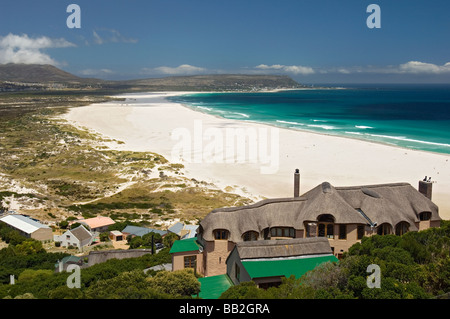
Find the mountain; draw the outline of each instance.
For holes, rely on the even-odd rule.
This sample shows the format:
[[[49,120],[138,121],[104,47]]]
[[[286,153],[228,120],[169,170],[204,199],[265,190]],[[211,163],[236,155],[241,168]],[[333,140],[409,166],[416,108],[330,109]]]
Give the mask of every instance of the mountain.
[[[287,76],[267,75],[251,75],[231,74],[211,75],[179,76],[121,81],[106,81],[98,79],[82,78],[69,73],[50,65],[24,64],[0,64],[0,87],[0,91],[9,91],[45,88],[47,89],[56,87],[55,84],[68,88],[81,89],[111,90],[125,92],[136,91],[246,91],[265,90],[285,88],[300,88],[304,87]],[[13,86],[11,83],[1,83],[2,82],[15,82]]]
[[[81,78],[50,65],[28,64],[16,64],[10,63],[8,64],[0,64],[0,81],[4,81],[28,83],[41,83],[56,82],[60,83],[73,82],[85,82],[86,79]]]

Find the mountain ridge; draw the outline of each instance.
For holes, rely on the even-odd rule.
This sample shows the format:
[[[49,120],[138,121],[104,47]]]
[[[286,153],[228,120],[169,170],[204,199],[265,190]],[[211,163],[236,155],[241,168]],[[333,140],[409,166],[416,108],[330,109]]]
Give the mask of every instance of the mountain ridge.
[[[212,74],[185,76],[172,76],[157,78],[136,79],[117,81],[112,81],[90,78],[82,78],[51,65],[29,64],[0,64],[0,90],[2,85],[1,82],[14,82],[15,86],[11,88],[11,83],[3,83],[3,87],[9,87],[8,91],[20,90],[19,87],[23,89],[30,87],[25,84],[37,84],[48,89],[54,84],[58,84],[68,88],[84,89],[83,88],[109,89],[129,91],[138,91],[145,90],[150,91],[161,90],[174,91],[178,90],[183,91],[187,90],[210,91],[249,91],[269,89],[294,88],[300,88],[305,86],[298,83],[286,75],[270,75],[232,74]],[[35,86],[34,90],[40,89]]]

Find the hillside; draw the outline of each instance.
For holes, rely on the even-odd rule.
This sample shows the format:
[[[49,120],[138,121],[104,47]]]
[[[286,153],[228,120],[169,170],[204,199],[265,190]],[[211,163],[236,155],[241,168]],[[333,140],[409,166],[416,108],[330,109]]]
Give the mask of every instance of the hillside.
[[[27,83],[37,83],[60,82],[82,82],[88,79],[83,79],[50,65],[26,64],[16,64],[10,63],[8,64],[0,64],[0,81],[18,82]]]
[[[289,88],[298,88],[302,86],[287,76],[265,75],[250,75],[228,74],[224,74],[222,75],[208,75],[186,76],[182,76],[162,78],[137,80],[127,81],[123,83],[136,87],[146,87],[158,90],[164,89],[167,90],[199,90],[203,91],[232,90],[257,90],[266,89]]]
[[[98,79],[82,78],[69,73],[50,65],[20,64],[0,64],[0,91],[5,91],[46,90],[58,88],[83,89],[120,92],[135,91],[247,91],[253,91],[286,88],[298,88],[304,87],[287,76],[265,75],[245,75],[233,74],[213,75],[179,76],[120,81],[106,81]]]

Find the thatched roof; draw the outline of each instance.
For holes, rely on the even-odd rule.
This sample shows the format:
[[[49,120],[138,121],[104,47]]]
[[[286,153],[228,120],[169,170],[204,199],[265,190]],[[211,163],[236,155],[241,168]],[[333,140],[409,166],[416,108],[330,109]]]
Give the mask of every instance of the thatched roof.
[[[332,252],[328,239],[321,237],[317,237],[315,238],[300,238],[284,240],[269,240],[249,241],[236,243],[235,249],[237,250],[240,258],[243,259],[270,258],[293,257],[312,255],[332,254]]]
[[[419,221],[419,213],[424,212],[432,212],[431,221],[440,220],[437,206],[409,184],[401,183],[348,187],[335,187],[325,182],[299,197],[273,199],[265,200],[249,206],[217,209],[208,214],[201,222],[202,237],[206,240],[213,240],[213,229],[227,229],[230,233],[230,240],[236,243],[242,241],[242,234],[248,231],[255,231],[259,233],[267,227],[292,227],[299,230],[304,229],[304,223],[308,221],[317,221],[320,215],[328,214],[333,216],[336,224],[360,224],[365,225],[373,223],[389,223],[393,228],[401,221],[409,222],[410,230],[418,230],[414,224]]]
[[[408,183],[398,183],[394,184],[388,184],[354,187],[337,187],[335,191],[348,203],[353,207],[361,209],[373,222],[379,224],[388,223],[393,227],[402,221],[408,222],[411,230],[417,230],[415,223],[419,221],[419,214],[423,212],[431,212],[431,220],[436,221],[441,220],[438,213],[438,206],[418,191]]]

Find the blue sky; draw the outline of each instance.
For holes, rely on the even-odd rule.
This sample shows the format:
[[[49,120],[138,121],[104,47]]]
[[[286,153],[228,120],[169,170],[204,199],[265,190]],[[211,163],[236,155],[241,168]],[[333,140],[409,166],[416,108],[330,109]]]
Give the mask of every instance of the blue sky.
[[[213,0],[41,0],[3,1],[0,13],[0,63],[49,63],[80,76],[114,79],[124,79],[180,75],[230,73],[269,74],[285,74],[302,83],[415,82],[438,83],[450,83],[450,1],[446,0],[368,0],[238,0],[217,1]],[[69,29],[66,24],[68,4],[79,4],[81,11],[81,29]],[[368,29],[366,22],[369,15],[366,11],[368,4],[377,4],[381,9],[381,28]]]

